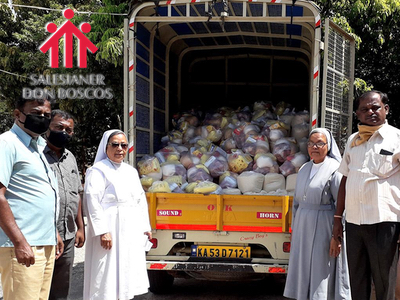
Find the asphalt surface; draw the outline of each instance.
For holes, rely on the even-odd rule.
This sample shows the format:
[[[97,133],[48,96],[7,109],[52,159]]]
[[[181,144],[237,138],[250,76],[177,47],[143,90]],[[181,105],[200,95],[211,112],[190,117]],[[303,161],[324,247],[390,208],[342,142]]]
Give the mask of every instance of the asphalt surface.
[[[207,300],[240,300],[244,299],[261,300],[280,300],[287,299],[282,296],[283,290],[283,282],[278,280],[268,280],[249,282],[227,282],[207,281],[191,279],[176,279],[170,293],[163,295],[156,295],[150,292],[146,294],[135,297],[138,300],[181,300],[194,299],[198,300],[202,299]],[[80,249],[76,249],[75,256],[71,288],[69,300],[83,300],[84,256],[84,247]],[[0,300],[3,300],[3,293],[0,284]]]
[[[140,300],[181,300],[194,299],[198,300],[202,299],[207,300],[240,300],[244,299],[259,300],[281,300],[288,299],[282,296],[283,292],[284,282],[278,279],[274,280],[273,279],[261,281],[247,282],[227,282],[207,281],[191,279],[176,279],[170,294],[156,295],[150,292],[144,295],[136,296],[135,299]],[[82,296],[83,292],[84,248],[76,250],[73,274],[72,287],[69,298],[71,300],[83,300]]]

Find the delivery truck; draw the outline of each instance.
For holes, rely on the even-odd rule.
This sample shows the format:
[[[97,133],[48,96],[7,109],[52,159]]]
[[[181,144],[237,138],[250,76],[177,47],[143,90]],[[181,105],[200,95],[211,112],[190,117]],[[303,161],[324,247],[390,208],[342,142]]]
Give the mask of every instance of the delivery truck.
[[[129,146],[128,161],[133,167],[142,156],[154,153],[160,149],[162,138],[170,129],[173,112],[226,106],[243,107],[257,101],[288,102],[298,109],[307,110],[310,115],[310,129],[318,126],[329,128],[342,149],[351,132],[354,67],[354,39],[329,19],[321,20],[319,8],[312,1],[298,0],[169,0],[165,1],[134,1],[130,3],[130,13],[125,22],[124,65],[124,130],[128,134]],[[189,277],[214,280],[237,280],[263,278],[269,274],[286,275],[290,248],[291,196],[208,195],[148,193],[149,211],[154,240],[153,247],[147,254],[147,264],[152,292],[165,292],[171,287],[174,277]]]

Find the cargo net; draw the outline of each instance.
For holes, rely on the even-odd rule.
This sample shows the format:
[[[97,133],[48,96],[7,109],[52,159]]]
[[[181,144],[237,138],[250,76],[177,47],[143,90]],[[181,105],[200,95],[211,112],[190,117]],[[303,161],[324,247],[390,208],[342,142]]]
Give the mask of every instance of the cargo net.
[[[349,131],[350,130],[351,133],[351,128],[349,129],[348,126],[348,118],[341,115],[327,111],[326,114],[326,121],[325,119],[326,128],[330,128],[331,132],[332,132],[333,136],[338,143],[338,146],[340,150],[341,154],[343,154],[348,136]]]
[[[348,127],[349,109],[350,69],[351,71],[351,49],[350,42],[347,40],[339,33],[332,28],[330,28],[328,42],[328,64],[327,73],[326,96],[326,117],[325,126],[330,129],[331,129],[337,141],[339,141],[339,146],[342,152],[343,152],[345,145],[348,131]]]
[[[327,76],[326,99],[326,108],[336,111],[338,113],[343,113],[348,114],[349,106],[348,84],[348,80],[342,75],[337,73],[331,69],[327,69]]]
[[[344,75],[346,77],[350,77],[351,63],[351,55],[350,51],[351,49],[349,40],[346,40],[340,33],[336,31],[332,28],[330,28],[329,33],[328,49],[329,53],[328,66],[329,67]]]

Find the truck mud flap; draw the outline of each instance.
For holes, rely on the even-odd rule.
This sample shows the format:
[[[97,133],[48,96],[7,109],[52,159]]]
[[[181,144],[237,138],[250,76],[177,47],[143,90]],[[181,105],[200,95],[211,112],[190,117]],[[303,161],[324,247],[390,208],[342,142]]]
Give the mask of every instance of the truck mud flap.
[[[150,270],[182,271],[218,272],[227,272],[250,273],[260,273],[283,274],[287,274],[287,265],[259,264],[239,264],[235,263],[199,262],[163,262],[147,261],[147,269]]]

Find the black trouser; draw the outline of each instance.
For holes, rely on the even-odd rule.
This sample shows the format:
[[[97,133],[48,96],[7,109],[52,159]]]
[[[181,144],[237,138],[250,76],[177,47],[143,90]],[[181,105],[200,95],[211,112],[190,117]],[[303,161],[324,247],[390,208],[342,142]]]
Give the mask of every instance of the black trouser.
[[[72,271],[74,258],[74,248],[75,238],[64,241],[64,251],[61,257],[56,260],[53,275],[50,293],[49,300],[67,300],[68,295],[70,287],[70,283],[72,275]]]
[[[397,268],[398,256],[398,244],[400,229],[400,223],[394,222],[383,222],[370,225],[357,225],[350,223],[346,223],[347,256],[350,275],[350,283],[352,294],[352,300],[366,300],[370,299],[371,289],[371,278],[374,282],[377,300],[395,300],[395,292]]]

